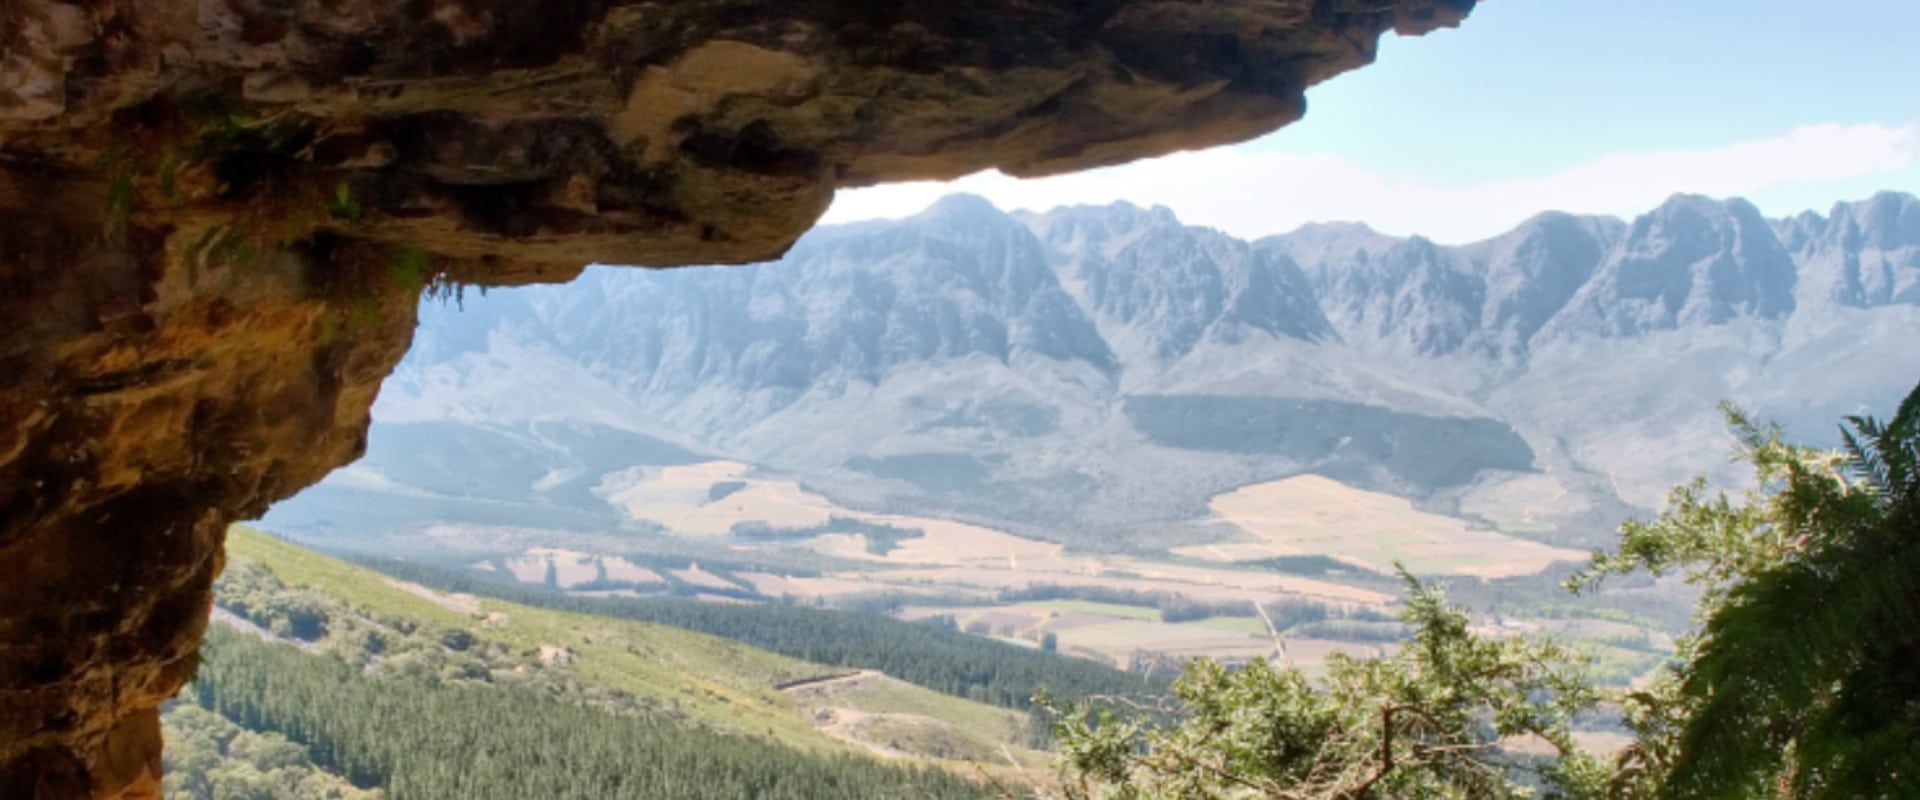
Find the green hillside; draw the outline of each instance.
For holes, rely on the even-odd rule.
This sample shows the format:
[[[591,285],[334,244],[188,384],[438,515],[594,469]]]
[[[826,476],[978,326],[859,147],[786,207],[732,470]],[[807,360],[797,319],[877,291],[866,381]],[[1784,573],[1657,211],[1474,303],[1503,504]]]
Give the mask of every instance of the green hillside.
[[[747,647],[727,640],[667,626],[536,608],[479,597],[435,592],[274,538],[249,528],[235,527],[228,536],[229,572],[250,561],[264,565],[287,584],[309,587],[365,610],[368,614],[414,620],[450,629],[469,630],[480,639],[504,645],[515,653],[570,651],[569,668],[589,682],[623,692],[715,727],[772,736],[785,744],[812,751],[843,749],[802,719],[791,699],[773,688],[777,684],[835,672],[829,668]]]
[[[925,798],[962,800],[985,796],[984,789],[944,770],[896,765],[859,755],[807,753],[760,738],[722,734],[657,714],[620,713],[546,692],[503,689],[472,681],[433,682],[405,679],[372,679],[340,659],[273,644],[222,628],[208,636],[209,660],[190,689],[198,702],[245,729],[275,731],[303,748],[312,761],[356,787],[382,787],[394,800],[470,800],[474,798],[541,798],[547,800],[634,798],[810,800],[814,798]],[[215,790],[212,797],[238,796]]]
[[[1059,698],[1156,696],[1167,691],[1167,679],[1125,672],[1103,664],[1007,644],[928,622],[907,622],[880,615],[767,603],[755,605],[650,597],[584,597],[537,585],[493,578],[479,572],[412,561],[368,559],[370,567],[443,592],[459,592],[553,610],[661,624],[722,637],[812,663],[874,670],[935,691],[1007,708],[1027,709],[1036,689],[1042,688]]]
[[[1048,759],[1025,745],[1035,734],[1026,713],[946,695],[873,672],[823,665],[669,625],[524,605],[490,597],[431,589],[236,526],[229,534],[227,567],[216,586],[215,621],[196,681],[164,717],[170,739],[184,744],[168,754],[168,797],[430,798],[439,797],[976,797],[978,766],[1014,781]],[[481,765],[460,763],[476,751],[494,754]]]

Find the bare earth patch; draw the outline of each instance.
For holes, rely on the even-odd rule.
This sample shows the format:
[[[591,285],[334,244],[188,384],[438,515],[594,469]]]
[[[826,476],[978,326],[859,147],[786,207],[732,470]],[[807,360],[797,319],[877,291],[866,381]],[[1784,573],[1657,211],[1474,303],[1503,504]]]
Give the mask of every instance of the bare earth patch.
[[[429,601],[449,610],[465,614],[480,614],[480,609],[477,600],[474,596],[465,594],[444,594],[413,583],[389,578],[382,578],[387,585]]]

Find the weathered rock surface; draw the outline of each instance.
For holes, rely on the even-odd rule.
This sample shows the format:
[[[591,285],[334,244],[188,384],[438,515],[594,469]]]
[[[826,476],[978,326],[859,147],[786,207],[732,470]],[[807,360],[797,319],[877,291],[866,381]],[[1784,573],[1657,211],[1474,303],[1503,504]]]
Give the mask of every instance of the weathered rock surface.
[[[1031,176],[1245,139],[1299,118],[1306,86],[1369,61],[1383,32],[1420,33],[1460,21],[1474,0],[976,0],[972,2],[743,2],[256,0],[16,0],[0,7],[0,779],[4,798],[137,797],[156,793],[159,736],[153,711],[191,672],[225,524],[309,484],[362,450],[367,411],[381,379],[406,349],[421,288],[565,280],[590,261],[661,266],[763,259],[779,254],[825,209],[835,187],[957,175],[992,166]]]

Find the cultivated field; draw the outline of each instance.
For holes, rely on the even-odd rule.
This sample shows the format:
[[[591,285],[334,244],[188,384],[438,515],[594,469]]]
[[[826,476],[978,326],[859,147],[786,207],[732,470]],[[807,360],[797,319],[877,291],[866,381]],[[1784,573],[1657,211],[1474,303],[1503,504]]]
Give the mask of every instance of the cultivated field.
[[[1278,658],[1282,655],[1266,625],[1255,616],[1216,617],[1177,623],[1162,622],[1158,610],[1149,607],[1075,600],[1054,600],[984,607],[908,608],[896,613],[899,618],[917,620],[950,615],[962,629],[1015,642],[1036,644],[1047,634],[1054,635],[1059,652],[1077,654],[1125,668],[1141,652],[1172,658],[1205,657],[1234,660]],[[1297,666],[1314,667],[1336,652],[1357,656],[1372,656],[1382,652],[1379,645],[1283,635],[1284,657]]]
[[[1007,569],[1019,569],[1022,561],[1053,558],[1063,550],[1059,545],[1023,538],[985,527],[935,518],[903,515],[877,514],[836,509],[835,514],[890,527],[921,530],[922,535],[900,541],[894,549],[884,555],[876,555],[865,551],[865,536],[841,534],[819,537],[813,549],[832,555],[898,564],[941,564],[974,563],[1004,564]]]
[[[1190,546],[1174,551],[1183,556],[1216,561],[1248,561],[1279,556],[1322,555],[1379,572],[1390,572],[1396,561],[1417,574],[1464,575],[1490,578],[1537,573],[1556,561],[1586,559],[1588,553],[1549,546],[1487,530],[1475,530],[1459,519],[1414,510],[1408,501],[1390,495],[1359,490],[1318,475],[1304,475],[1248,486],[1215,497],[1210,505],[1216,515],[1248,534],[1253,542]]]
[[[522,555],[501,560],[505,569],[521,582],[545,583],[550,572],[555,586],[570,589],[593,583],[602,579],[639,585],[664,584],[666,580],[656,572],[617,556],[603,556],[558,548],[530,548]],[[492,571],[493,565],[484,562],[475,567]]]
[[[684,466],[633,469],[626,476],[627,483],[606,494],[607,500],[637,520],[652,522],[675,534],[712,536],[729,534],[737,523],[756,522],[776,528],[805,528],[826,525],[835,507],[824,498],[801,489],[796,482],[742,479],[752,468],[737,462],[717,461]],[[742,484],[738,489],[714,499],[716,484]]]
[[[842,568],[796,575],[732,566],[718,553],[710,559],[715,571],[669,563],[647,567],[614,556],[536,547],[496,562],[524,582],[552,582],[578,591],[600,579],[616,585],[592,588],[632,593],[618,585],[631,582],[643,595],[671,584],[704,600],[753,603],[734,594],[744,588],[763,598],[831,603],[886,594],[904,598],[898,617],[951,616],[966,630],[1034,647],[1051,634],[1058,650],[1125,666],[1143,652],[1158,660],[1202,656],[1230,659],[1282,657],[1255,607],[1282,603],[1320,605],[1335,619],[1360,611],[1389,612],[1395,597],[1385,591],[1341,582],[1337,574],[1313,578],[1247,562],[1283,556],[1322,556],[1349,565],[1372,586],[1399,561],[1417,574],[1498,577],[1536,573],[1556,561],[1585,558],[1585,554],[1472,527],[1460,519],[1416,510],[1405,500],[1309,475],[1253,485],[1214,498],[1215,519],[1242,532],[1243,540],[1176,549],[1179,560],[1133,555],[1071,553],[1056,545],[961,521],[848,509],[791,481],[757,477],[749,464],[717,461],[686,466],[634,468],[601,484],[601,495],[637,519],[654,522],[673,535],[724,540],[728,552],[776,553],[801,548],[837,559]],[[1320,627],[1285,636],[1285,659],[1312,668],[1334,651],[1364,656],[1382,651],[1363,631],[1347,642],[1315,637],[1346,635],[1337,628]],[[1555,482],[1528,477],[1489,487],[1481,495],[1515,508],[1554,501]],[[1168,623],[1157,608],[1124,603],[1162,603],[1156,597],[1211,604],[1219,617]],[[1638,627],[1568,623],[1563,632],[1601,641],[1639,645]],[[839,735],[871,741],[870,711],[839,706],[830,727]],[[1013,593],[1039,590],[1041,596],[1120,598],[1120,603],[1073,599],[1023,602]],[[910,740],[927,732],[910,720],[895,719],[882,726]],[[864,530],[889,537],[889,547],[872,547]],[[762,531],[760,538],[740,535],[743,523]]]
[[[635,564],[618,556],[602,558],[600,562],[608,579],[614,581],[630,582],[635,584],[664,583],[665,579],[656,572],[646,567]]]
[[[902,540],[885,555],[869,552],[865,535],[854,533],[830,533],[813,537],[808,546],[827,555],[895,564],[956,564],[978,562],[1003,562],[1010,568],[1017,568],[1020,560],[1053,557],[1061,551],[1058,545],[1030,540],[980,526],[937,518],[866,512],[842,507],[792,481],[749,478],[750,466],[734,462],[717,461],[686,466],[632,469],[605,497],[634,519],[652,522],[675,534],[698,536],[727,535],[742,523],[763,525],[776,530],[819,528],[838,518],[922,533]]]
[[[670,570],[671,574],[676,578],[690,585],[719,589],[739,589],[737,585],[694,564],[686,569]]]

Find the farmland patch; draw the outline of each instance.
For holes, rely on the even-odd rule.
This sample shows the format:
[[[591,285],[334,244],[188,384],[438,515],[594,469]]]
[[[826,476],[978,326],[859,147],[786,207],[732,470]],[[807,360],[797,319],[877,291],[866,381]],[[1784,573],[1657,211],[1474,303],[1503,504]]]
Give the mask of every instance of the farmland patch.
[[[1304,475],[1253,485],[1214,497],[1210,505],[1216,514],[1257,540],[1252,542],[1191,546],[1174,551],[1178,554],[1205,560],[1248,561],[1282,556],[1323,555],[1386,574],[1398,562],[1417,574],[1453,574],[1489,578],[1538,573],[1557,561],[1585,560],[1587,553],[1557,548],[1487,530],[1475,530],[1459,519],[1414,510],[1408,501],[1389,495],[1356,489],[1319,475]]]

